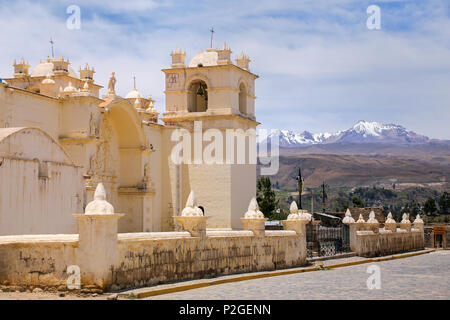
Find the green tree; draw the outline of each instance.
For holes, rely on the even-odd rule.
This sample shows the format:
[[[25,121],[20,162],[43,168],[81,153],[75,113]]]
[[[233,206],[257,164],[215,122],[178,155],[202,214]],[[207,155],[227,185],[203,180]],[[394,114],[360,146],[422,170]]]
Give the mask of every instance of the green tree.
[[[280,220],[278,221],[286,220],[289,213],[290,212],[282,209],[279,209],[279,211],[278,213],[276,209],[271,216],[270,220]]]
[[[439,210],[441,214],[449,214],[450,212],[450,194],[447,192],[443,192],[443,193],[439,199],[438,203],[439,205]]]
[[[414,200],[413,200],[409,202],[405,205],[405,207],[401,210],[401,214],[406,213],[407,213],[411,214],[411,217],[415,217],[416,215],[421,213],[421,211],[418,203]]]
[[[335,211],[340,212],[345,212],[349,206],[349,202],[348,199],[341,196],[338,196],[335,200],[336,204],[335,207]]]
[[[428,198],[424,204],[424,208],[423,209],[426,214],[435,214],[437,211],[436,203],[434,199],[432,198]]]
[[[276,197],[275,191],[272,190],[272,185],[269,177],[261,176],[257,183],[257,201],[260,208],[264,215],[271,220],[275,213],[275,209],[279,201]]]
[[[360,207],[360,208],[364,207],[364,204],[360,197],[356,196],[353,196],[351,200],[355,208],[356,207]]]

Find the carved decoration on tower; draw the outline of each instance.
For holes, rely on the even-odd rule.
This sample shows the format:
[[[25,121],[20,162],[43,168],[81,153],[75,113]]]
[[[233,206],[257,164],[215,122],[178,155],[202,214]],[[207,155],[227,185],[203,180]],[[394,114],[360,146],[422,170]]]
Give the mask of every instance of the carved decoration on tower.
[[[90,116],[89,127],[89,135],[92,137],[98,137],[99,134],[98,129],[97,122],[93,113],[92,112]]]

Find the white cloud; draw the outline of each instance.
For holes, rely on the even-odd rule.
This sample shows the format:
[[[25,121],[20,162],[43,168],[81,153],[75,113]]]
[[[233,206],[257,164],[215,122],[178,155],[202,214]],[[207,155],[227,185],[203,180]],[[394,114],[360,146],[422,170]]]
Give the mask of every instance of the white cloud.
[[[382,7],[382,31],[369,31],[365,26],[367,4],[356,0],[336,1],[257,1],[229,1],[225,3],[198,1],[194,3],[167,1],[109,1],[107,5],[97,0],[75,1],[82,9],[81,30],[69,30],[65,27],[66,7],[74,2],[68,1],[45,4],[28,1],[19,1],[3,5],[0,14],[0,29],[5,36],[0,39],[0,76],[6,77],[12,74],[12,63],[15,58],[25,57],[33,66],[50,54],[49,38],[53,37],[57,54],[62,54],[70,59],[75,69],[87,62],[96,68],[96,82],[105,85],[111,72],[116,71],[119,93],[123,95],[132,89],[133,75],[137,78],[138,88],[143,95],[153,94],[160,112],[164,106],[164,78],[160,69],[170,66],[170,50],[178,46],[187,50],[188,60],[209,44],[209,27],[215,26],[215,45],[226,40],[237,55],[243,50],[252,58],[251,69],[261,77],[257,82],[257,118],[268,128],[308,129],[314,132],[344,129],[361,119],[400,123],[408,128],[433,137],[450,138],[449,119],[450,89],[450,25],[448,5],[443,1],[430,2],[412,1],[376,1]]]

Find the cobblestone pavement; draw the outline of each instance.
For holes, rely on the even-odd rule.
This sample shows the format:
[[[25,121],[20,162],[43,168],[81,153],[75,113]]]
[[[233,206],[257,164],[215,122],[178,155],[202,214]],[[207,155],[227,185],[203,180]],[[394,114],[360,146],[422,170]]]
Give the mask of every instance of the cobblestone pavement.
[[[329,270],[317,271],[272,277],[218,285],[186,291],[151,297],[147,299],[197,299],[201,300],[216,299],[230,300],[235,299],[360,299],[450,299],[450,251],[446,250],[400,259],[345,267]],[[371,274],[367,272],[367,268],[372,265],[380,266],[381,288],[368,290],[367,281]]]

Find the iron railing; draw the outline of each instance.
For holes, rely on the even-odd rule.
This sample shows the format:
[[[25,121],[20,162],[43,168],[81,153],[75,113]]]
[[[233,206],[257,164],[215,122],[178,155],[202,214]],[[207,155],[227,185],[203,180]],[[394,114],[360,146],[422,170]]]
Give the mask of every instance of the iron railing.
[[[326,227],[319,225],[315,225],[311,222],[306,225],[307,257],[322,256],[331,256],[351,251],[350,250],[350,245],[349,226],[342,224],[336,227]]]

